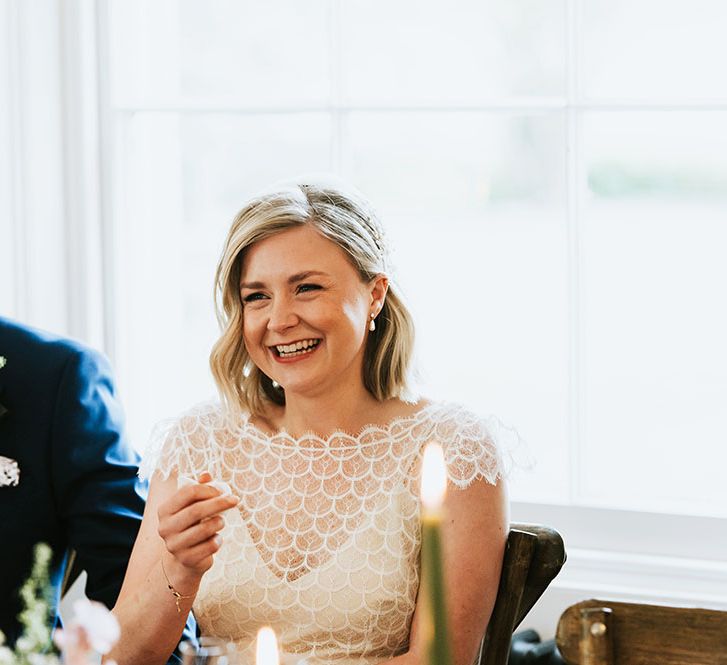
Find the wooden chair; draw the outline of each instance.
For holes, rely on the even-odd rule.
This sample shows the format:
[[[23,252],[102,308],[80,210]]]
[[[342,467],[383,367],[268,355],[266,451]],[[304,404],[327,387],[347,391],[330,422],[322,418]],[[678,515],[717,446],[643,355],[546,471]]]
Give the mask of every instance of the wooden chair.
[[[727,665],[727,612],[694,608],[649,605],[598,600],[586,600],[570,607],[561,616],[557,628],[556,643],[563,659],[570,665]]]
[[[509,654],[512,634],[564,565],[566,557],[563,541],[559,533],[551,528],[537,525],[513,523],[509,531],[497,597],[486,633],[480,651],[478,665],[506,665]]]

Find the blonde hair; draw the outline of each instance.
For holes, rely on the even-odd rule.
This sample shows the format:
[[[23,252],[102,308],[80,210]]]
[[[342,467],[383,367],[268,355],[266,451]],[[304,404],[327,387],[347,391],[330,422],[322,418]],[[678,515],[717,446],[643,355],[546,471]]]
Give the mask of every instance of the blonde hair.
[[[246,250],[259,241],[291,228],[309,225],[344,250],[363,281],[367,282],[387,271],[387,251],[381,226],[372,208],[360,194],[342,186],[329,183],[319,185],[305,184],[290,185],[254,198],[237,214],[229,231],[215,275],[215,299],[217,316],[222,332],[210,355],[210,367],[226,407],[261,415],[266,399],[280,405],[286,403],[283,390],[274,386],[272,380],[252,363],[243,341],[243,306],[240,293],[242,263]],[[393,397],[406,399],[414,339],[413,321],[395,286],[391,282],[383,306],[376,320],[376,330],[368,333],[363,364],[363,382],[367,390],[380,401]]]

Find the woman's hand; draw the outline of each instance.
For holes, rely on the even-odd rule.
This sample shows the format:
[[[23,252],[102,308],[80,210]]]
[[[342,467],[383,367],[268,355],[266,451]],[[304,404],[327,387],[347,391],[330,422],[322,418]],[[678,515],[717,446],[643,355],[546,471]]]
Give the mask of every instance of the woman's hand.
[[[177,583],[186,594],[195,591],[203,574],[212,566],[213,556],[222,544],[219,533],[225,525],[221,513],[239,504],[238,498],[228,494],[223,494],[217,489],[208,484],[213,478],[206,471],[198,478],[198,482],[181,488],[160,504],[158,510],[158,533],[163,540],[171,557],[166,557],[163,565],[168,566],[168,574],[176,588]]]
[[[212,565],[214,555],[221,546],[217,536],[224,525],[222,513],[236,505],[240,500],[213,487],[209,473],[203,473],[191,484],[179,488],[177,473],[164,478],[158,471],[151,479],[144,515],[119,596],[113,610],[121,625],[122,637],[108,657],[123,665],[142,663],[165,664],[177,645],[204,574]]]

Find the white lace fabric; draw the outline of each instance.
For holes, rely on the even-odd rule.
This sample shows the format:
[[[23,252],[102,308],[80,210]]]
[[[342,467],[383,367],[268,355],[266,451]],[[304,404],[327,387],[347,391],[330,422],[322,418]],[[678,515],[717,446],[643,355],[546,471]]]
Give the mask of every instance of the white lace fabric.
[[[237,643],[242,663],[253,663],[256,631],[263,625],[273,626],[281,644],[283,665],[292,665],[302,658],[310,662],[377,663],[406,651],[419,582],[419,472],[424,444],[435,440],[443,445],[450,483],[462,489],[479,478],[494,484],[506,471],[506,450],[518,437],[493,418],[483,420],[459,406],[434,403],[407,417],[397,418],[384,427],[368,426],[355,436],[340,432],[324,438],[311,434],[296,438],[284,432],[270,436],[251,423],[247,414],[233,419],[214,403],[199,406],[156,429],[140,469],[141,477],[176,475],[181,486],[208,470],[218,484],[241,498],[240,505],[226,512],[222,545],[210,570],[204,575],[193,609],[203,634],[227,638]]]

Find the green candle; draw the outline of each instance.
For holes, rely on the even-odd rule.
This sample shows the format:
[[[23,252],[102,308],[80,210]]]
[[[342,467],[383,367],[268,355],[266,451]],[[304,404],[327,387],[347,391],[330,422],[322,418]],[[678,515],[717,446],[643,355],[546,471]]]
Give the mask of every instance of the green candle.
[[[452,665],[447,620],[443,563],[441,542],[442,507],[446,486],[446,470],[442,448],[437,444],[428,444],[424,452],[421,489],[422,509],[421,531],[422,537],[421,551],[422,573],[421,580],[424,615],[421,626],[425,652],[427,665]]]

